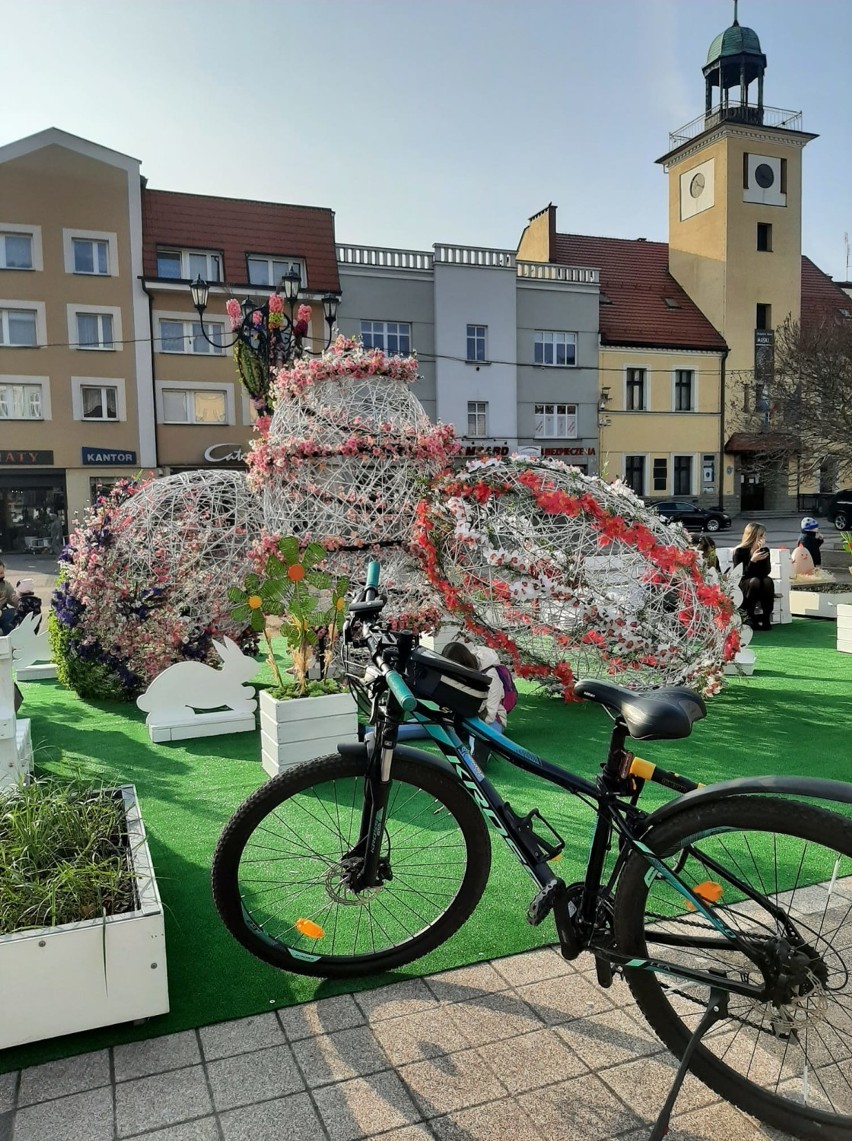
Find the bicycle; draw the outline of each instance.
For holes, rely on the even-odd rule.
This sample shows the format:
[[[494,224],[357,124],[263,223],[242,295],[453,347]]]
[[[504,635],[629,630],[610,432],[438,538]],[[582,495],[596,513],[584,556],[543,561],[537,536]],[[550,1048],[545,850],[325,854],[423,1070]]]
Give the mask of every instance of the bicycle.
[[[366,671],[349,679],[375,728],[371,744],[343,744],[337,753],[296,767],[263,785],[235,813],[221,835],[211,870],[216,907],[229,930],[252,954],[277,967],[320,977],[351,977],[401,967],[443,943],[469,918],[487,886],[491,857],[488,821],[536,883],[527,918],[535,926],[552,913],[561,953],[568,960],[590,951],[601,987],[622,974],[649,1025],[682,1063],[650,1138],[660,1141],[687,1070],[745,1112],[801,1138],[852,1139],[852,1085],[844,1071],[852,1061],[852,985],[847,962],[852,956],[852,820],[819,806],[781,798],[790,795],[852,803],[850,785],[810,778],[744,778],[706,787],[633,755],[626,741],[686,738],[707,710],[700,696],[680,686],[637,692],[602,681],[579,681],[574,693],[603,707],[614,722],[608,752],[594,783],[555,765],[494,732],[478,716],[491,679],[422,648],[412,634],[394,633],[382,623],[378,564],[371,563],[365,588],[349,608],[343,642],[369,651]],[[508,762],[584,801],[597,816],[583,879],[568,885],[554,870],[566,842],[535,808],[521,815],[498,793],[471,755],[469,739],[480,739]],[[398,729],[406,716],[421,723],[443,756],[398,744]],[[679,794],[650,813],[638,806],[648,781]]]

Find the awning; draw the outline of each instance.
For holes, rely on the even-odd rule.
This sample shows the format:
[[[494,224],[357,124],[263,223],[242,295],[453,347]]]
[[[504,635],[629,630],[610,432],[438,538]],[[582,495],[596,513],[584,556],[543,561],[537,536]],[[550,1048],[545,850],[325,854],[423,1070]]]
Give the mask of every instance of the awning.
[[[728,454],[747,454],[788,452],[798,450],[795,438],[779,433],[751,433],[742,432],[732,434],[725,445],[724,451]]]

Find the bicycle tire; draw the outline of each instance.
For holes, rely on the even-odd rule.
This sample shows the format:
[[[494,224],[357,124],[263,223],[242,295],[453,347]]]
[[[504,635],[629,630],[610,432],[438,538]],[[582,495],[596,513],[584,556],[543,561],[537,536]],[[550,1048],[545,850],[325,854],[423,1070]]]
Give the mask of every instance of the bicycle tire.
[[[776,1006],[729,993],[731,1018],[716,1024],[697,1047],[690,1065],[693,1074],[731,1103],[769,1125],[800,1138],[845,1141],[852,1139],[852,1087],[840,1070],[850,1065],[852,1046],[847,1047],[852,1016],[843,1004],[852,1002],[848,963],[852,960],[852,948],[838,945],[852,937],[852,829],[851,820],[817,806],[763,797],[735,797],[683,809],[647,834],[643,842],[673,868],[678,859],[686,859],[680,878],[694,889],[701,884],[701,857],[728,855],[728,872],[745,883],[747,871],[761,881],[761,893],[795,921],[803,939],[822,959],[813,961],[794,1001]],[[693,947],[679,952],[653,938],[670,930],[712,933],[711,925],[663,879],[653,875],[645,858],[634,850],[620,876],[615,898],[614,925],[616,945],[623,953],[639,957],[656,955],[671,962],[689,954],[693,968],[703,955]],[[680,1059],[708,1000],[709,989],[637,968],[624,968],[628,984],[644,1017],[669,1049]],[[723,897],[713,906],[728,925],[769,943],[781,926],[762,905],[746,897],[714,871],[712,881],[723,888]],[[730,973],[747,969],[756,982],[762,972],[743,955],[707,951],[701,970],[723,962]],[[738,850],[750,853],[740,861],[733,856],[734,839],[741,835],[755,839]],[[822,1006],[842,1029],[820,1020]],[[774,882],[769,880],[769,844],[774,854]],[[797,870],[794,862],[799,847],[802,857]],[[835,1060],[832,1046],[842,1055]]]
[[[358,837],[366,758],[333,754],[299,766],[267,782],[239,807],[223,830],[213,858],[212,885],[216,907],[228,931],[252,954],[275,967],[317,977],[344,978],[391,970],[415,960],[449,939],[472,914],[485,888],[491,868],[491,839],[481,813],[461,783],[432,766],[406,759],[393,759],[393,780],[384,826],[382,852],[388,854],[392,877],[378,889],[357,895],[341,880],[341,858]],[[276,888],[297,888],[283,931],[275,932],[271,902],[261,899]],[[287,882],[287,875],[308,859],[321,868],[319,878]],[[351,936],[354,953],[366,912],[365,939],[370,933],[373,945],[362,953],[339,954]],[[252,875],[271,874],[274,884],[250,895]],[[339,789],[348,788],[343,806],[320,789]],[[420,910],[431,897],[438,912],[426,922]],[[399,885],[408,881],[414,902],[400,899]],[[388,937],[389,946],[377,947],[376,934]],[[418,918],[425,921],[413,932],[404,928]],[[278,830],[284,849],[270,847]],[[426,864],[411,863],[426,852]],[[324,932],[318,938],[308,924]],[[291,820],[305,829],[296,833]],[[405,936],[393,941],[396,931]]]

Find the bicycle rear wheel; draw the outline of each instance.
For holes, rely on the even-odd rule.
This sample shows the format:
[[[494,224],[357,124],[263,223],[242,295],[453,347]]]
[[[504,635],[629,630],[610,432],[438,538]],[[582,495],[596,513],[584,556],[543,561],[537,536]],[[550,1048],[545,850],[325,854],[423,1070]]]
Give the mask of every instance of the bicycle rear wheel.
[[[221,834],[212,865],[213,896],[220,916],[234,937],[257,957],[277,967],[320,977],[350,977],[393,969],[414,960],[447,940],[470,917],[484,890],[490,870],[490,838],[481,814],[461,784],[435,767],[395,758],[381,850],[383,883],[357,892],[349,885],[358,859],[351,854],[359,839],[366,761],[335,754],[296,768],[267,782],[238,809]]]
[[[713,1027],[696,1051],[690,1068],[695,1075],[729,1101],[768,1124],[799,1137],[839,1141],[852,1140],[852,884],[852,821],[816,806],[762,797],[737,797],[684,809],[647,834],[646,844],[737,934],[748,937],[762,959],[761,965],[730,947],[718,931],[635,851],[630,857],[617,886],[614,921],[617,949],[636,958],[653,957],[759,984],[767,977],[774,979],[771,1001],[728,994],[728,1016]],[[709,1000],[709,986],[630,967],[624,973],[642,1013],[666,1045],[680,1058]]]

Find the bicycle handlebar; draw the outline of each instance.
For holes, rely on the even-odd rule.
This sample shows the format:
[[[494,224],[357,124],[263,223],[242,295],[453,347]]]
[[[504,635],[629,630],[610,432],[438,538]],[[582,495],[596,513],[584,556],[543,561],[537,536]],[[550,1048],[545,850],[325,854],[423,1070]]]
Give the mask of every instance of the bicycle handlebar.
[[[375,590],[379,585],[380,569],[380,564],[375,560],[368,563],[365,585],[365,589],[371,589]]]
[[[407,713],[411,712],[417,707],[417,698],[411,691],[401,674],[395,670],[389,668],[383,671],[389,690],[403,711]]]

